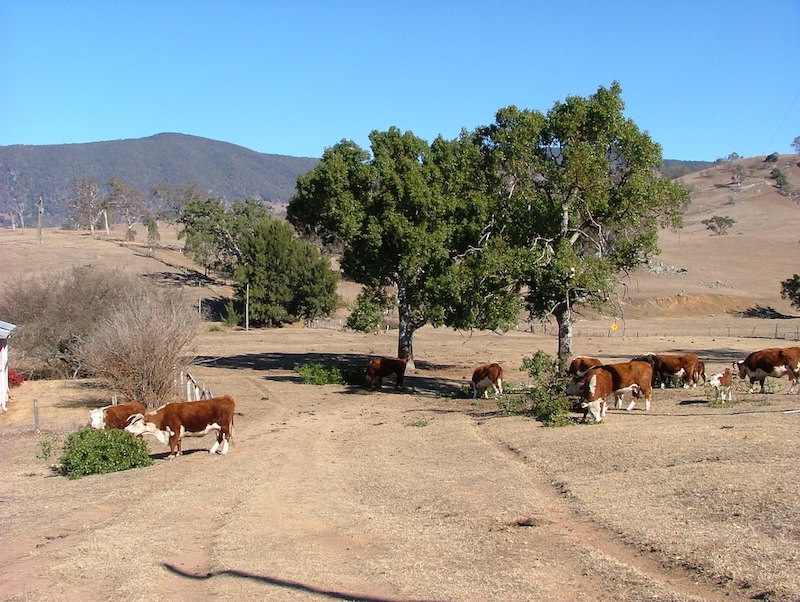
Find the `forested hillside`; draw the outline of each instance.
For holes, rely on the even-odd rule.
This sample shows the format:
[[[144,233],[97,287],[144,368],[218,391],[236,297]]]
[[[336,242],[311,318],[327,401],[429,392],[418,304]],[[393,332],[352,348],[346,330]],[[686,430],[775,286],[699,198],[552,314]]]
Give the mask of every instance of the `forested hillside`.
[[[181,186],[193,183],[203,192],[228,200],[254,198],[276,205],[284,205],[294,192],[297,176],[313,168],[318,159],[259,153],[233,144],[184,134],[162,133],[147,138],[64,145],[22,145],[0,146],[0,226],[10,226],[12,216],[23,210],[26,222],[34,220],[37,200],[41,197],[45,205],[46,225],[60,225],[64,221],[67,201],[74,196],[72,182],[79,178],[91,178],[103,185],[111,178],[119,178],[138,189],[147,197],[151,189],[158,184]]]

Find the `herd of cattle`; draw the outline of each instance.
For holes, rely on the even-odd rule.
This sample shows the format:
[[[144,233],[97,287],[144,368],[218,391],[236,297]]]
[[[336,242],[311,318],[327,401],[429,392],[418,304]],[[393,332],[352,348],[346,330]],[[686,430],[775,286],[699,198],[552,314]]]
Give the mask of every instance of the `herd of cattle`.
[[[653,387],[665,387],[669,382],[680,381],[685,388],[695,387],[701,382],[710,384],[717,390],[717,399],[730,402],[734,373],[742,380],[748,379],[753,393],[757,382],[762,393],[766,377],[780,378],[786,375],[791,383],[788,392],[800,393],[800,347],[762,349],[751,353],[743,360],[735,362],[732,367],[706,378],[704,362],[694,353],[676,355],[650,354],[636,357],[627,362],[605,364],[597,358],[575,357],[567,370],[570,379],[566,394],[578,397],[585,411],[584,420],[590,412],[596,422],[600,422],[606,414],[608,397],[614,396],[616,409],[622,407],[624,393],[632,394],[626,410],[631,410],[639,399],[644,401],[645,410],[649,410]],[[170,448],[170,457],[181,454],[183,436],[200,436],[216,431],[216,439],[209,452],[227,454],[232,434],[235,402],[229,395],[196,401],[169,403],[149,413],[142,403],[131,402],[90,410],[90,426],[97,429],[123,429],[138,436],[151,435]],[[399,358],[375,358],[370,361],[365,370],[367,387],[380,386],[384,377],[395,374],[397,387],[402,386],[408,359],[407,354]],[[495,396],[503,394],[503,369],[498,363],[479,365],[473,372],[471,380],[473,398],[483,395],[488,398],[489,388],[493,388]]]

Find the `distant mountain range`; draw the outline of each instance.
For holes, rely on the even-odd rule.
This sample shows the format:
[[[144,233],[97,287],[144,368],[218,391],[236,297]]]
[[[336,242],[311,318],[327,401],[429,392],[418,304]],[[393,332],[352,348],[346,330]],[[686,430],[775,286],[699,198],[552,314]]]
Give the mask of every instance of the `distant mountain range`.
[[[153,187],[159,184],[185,185],[193,183],[209,195],[229,200],[255,198],[279,206],[285,205],[294,193],[297,177],[311,170],[318,163],[319,159],[260,153],[230,143],[177,133],[161,133],[147,138],[76,144],[50,145],[18,145],[0,146],[0,224],[8,226],[15,206],[21,202],[26,205],[26,222],[31,223],[39,196],[44,200],[47,225],[59,225],[65,221],[67,200],[74,197],[72,182],[79,178],[92,178],[102,186],[114,176],[140,190],[147,199]]]
[[[42,197],[45,207],[45,225],[54,226],[65,222],[68,200],[74,197],[73,180],[81,178],[92,178],[102,186],[113,176],[137,188],[147,198],[152,188],[160,183],[178,186],[193,184],[209,195],[229,200],[255,198],[275,206],[279,214],[294,193],[297,177],[313,169],[320,159],[261,153],[233,144],[179,133],[162,133],[146,138],[62,145],[18,145],[0,146],[0,227],[10,225],[12,217],[21,206],[27,225],[34,221],[37,200]],[[711,162],[666,160],[663,173],[673,178],[706,168]]]

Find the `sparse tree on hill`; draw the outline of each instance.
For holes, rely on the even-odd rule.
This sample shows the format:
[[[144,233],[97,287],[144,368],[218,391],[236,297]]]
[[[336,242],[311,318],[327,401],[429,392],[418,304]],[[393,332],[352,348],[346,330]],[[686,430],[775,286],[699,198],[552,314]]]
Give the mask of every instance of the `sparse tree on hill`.
[[[795,137],[791,145],[797,153],[800,153],[800,136],[796,136],[798,137]]]
[[[203,200],[205,197],[200,191],[196,184],[192,183],[181,186],[176,186],[166,183],[162,183],[153,187],[150,192],[150,198],[156,219],[165,221],[169,223],[173,224],[178,222],[183,211],[189,203]]]
[[[89,178],[80,178],[73,180],[73,189],[75,196],[69,203],[70,215],[76,224],[80,227],[87,227],[94,236],[96,225],[103,211],[103,199],[99,185],[96,180]]]
[[[701,223],[706,225],[707,229],[712,231],[713,234],[721,236],[727,234],[729,228],[736,223],[734,219],[728,216],[716,216],[716,215],[709,219],[702,220]]]
[[[106,207],[107,211],[113,210],[120,215],[127,225],[126,236],[126,240],[132,240],[132,234],[134,225],[141,220],[145,213],[144,199],[141,192],[135,187],[116,177],[112,177],[108,182],[109,193],[106,198]]]
[[[178,237],[185,239],[185,248],[198,264],[203,265],[207,273],[209,269],[213,269],[230,276],[242,255],[240,243],[243,237],[252,232],[258,222],[269,217],[269,208],[259,201],[252,199],[244,201],[234,201],[228,209],[219,198],[199,198],[189,201],[184,208],[178,221],[183,225],[183,229],[178,233]]]
[[[794,273],[793,277],[787,279],[781,282],[781,297],[790,301],[791,305],[799,310],[800,310],[800,275]]]

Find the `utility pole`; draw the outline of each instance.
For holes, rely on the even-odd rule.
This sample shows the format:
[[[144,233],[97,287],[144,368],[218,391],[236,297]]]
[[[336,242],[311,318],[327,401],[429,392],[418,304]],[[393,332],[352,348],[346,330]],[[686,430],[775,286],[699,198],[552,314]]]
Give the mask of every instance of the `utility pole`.
[[[44,210],[43,200],[40,194],[37,204],[38,208],[38,244],[41,245],[43,244],[42,233],[42,222]]]

